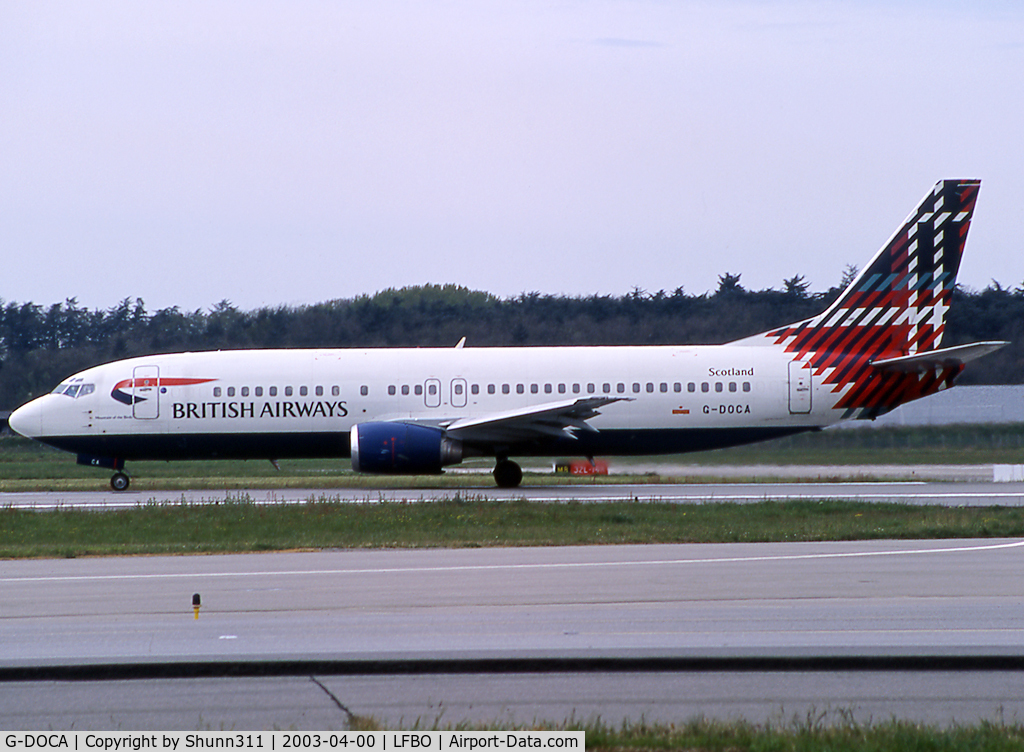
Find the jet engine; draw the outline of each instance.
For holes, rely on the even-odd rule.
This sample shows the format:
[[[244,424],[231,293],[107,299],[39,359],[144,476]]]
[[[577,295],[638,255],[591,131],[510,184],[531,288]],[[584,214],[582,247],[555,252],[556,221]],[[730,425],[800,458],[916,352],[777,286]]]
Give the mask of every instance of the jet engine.
[[[460,463],[463,458],[462,442],[448,437],[440,428],[407,423],[371,422],[354,425],[350,432],[351,459],[353,470],[357,472],[389,474],[439,474],[443,466]]]

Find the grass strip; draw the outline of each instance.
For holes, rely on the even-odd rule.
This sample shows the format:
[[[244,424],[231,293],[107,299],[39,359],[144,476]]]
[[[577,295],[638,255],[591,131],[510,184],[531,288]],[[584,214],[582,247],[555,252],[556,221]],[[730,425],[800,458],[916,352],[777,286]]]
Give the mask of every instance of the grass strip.
[[[0,509],[0,558],[102,556],[106,555],[218,553],[337,548],[399,548],[796,541],[1024,537],[1024,507],[949,507],[830,501],[797,501],[744,504],[724,503],[689,505],[653,502],[548,503],[453,496],[447,500],[425,503],[413,502],[343,503],[324,497],[293,505],[267,506],[241,499],[213,504],[145,504],[130,510],[110,511]]]
[[[432,724],[413,726],[411,730],[470,730],[475,731],[528,730],[583,730],[586,734],[586,749],[596,752],[628,750],[675,750],[691,752],[905,752],[910,749],[925,752],[1019,752],[1024,746],[1024,724],[984,721],[975,724],[944,727],[894,719],[882,722],[856,723],[850,711],[825,711],[789,721],[756,724],[745,721],[727,722],[697,718],[683,724],[624,723],[618,727],[599,722],[579,723],[572,720],[559,724],[512,725]],[[355,716],[351,724],[352,730],[390,730],[371,718]]]

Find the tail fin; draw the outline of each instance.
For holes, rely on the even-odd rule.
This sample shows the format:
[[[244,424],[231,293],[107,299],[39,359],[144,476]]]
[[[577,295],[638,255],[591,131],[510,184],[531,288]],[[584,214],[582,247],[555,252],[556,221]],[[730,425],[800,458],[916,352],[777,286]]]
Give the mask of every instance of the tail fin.
[[[844,410],[843,417],[874,417],[908,401],[948,387],[963,368],[963,363],[923,357],[906,361],[906,357],[935,351],[941,344],[948,309],[980,185],[980,180],[946,180],[938,182],[865,268],[828,309],[816,317],[740,341],[743,345],[768,344],[784,347],[797,360],[810,363],[817,381],[830,385],[837,396],[834,408]],[[919,369],[885,367],[884,362],[895,362],[919,364]]]

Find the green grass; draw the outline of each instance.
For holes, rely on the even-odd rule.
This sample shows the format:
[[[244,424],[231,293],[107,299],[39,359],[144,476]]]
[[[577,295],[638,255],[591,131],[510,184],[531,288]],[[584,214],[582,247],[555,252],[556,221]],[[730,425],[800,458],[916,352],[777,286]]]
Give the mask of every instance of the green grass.
[[[216,504],[148,504],[129,510],[100,512],[75,510],[37,511],[0,508],[0,558],[106,555],[219,553],[336,548],[466,547],[619,544],[1024,537],[1024,507],[957,508],[822,501],[767,502],[754,504],[584,503],[539,503],[520,500],[500,501],[456,496],[448,500],[427,503],[385,502],[366,504],[333,501],[327,496],[300,504],[271,507],[240,500]]]
[[[895,427],[877,428],[862,426],[795,435],[759,444],[712,451],[689,456],[699,457],[702,464],[836,464],[845,465],[868,464],[1024,464],[1024,426],[1013,424],[980,424],[927,427]]]
[[[443,726],[439,724],[416,726],[411,730],[583,730],[586,734],[586,749],[592,751],[649,750],[676,750],[694,752],[893,752],[1018,752],[1024,748],[1024,725],[982,721],[976,724],[942,727],[897,720],[859,724],[852,721],[848,712],[818,714],[785,722],[756,724],[745,721],[731,722],[697,719],[681,724],[624,723],[620,726],[611,726],[598,721],[587,723],[537,724],[532,726],[470,725]],[[370,718],[356,717],[351,728],[361,730],[380,730],[385,728]]]

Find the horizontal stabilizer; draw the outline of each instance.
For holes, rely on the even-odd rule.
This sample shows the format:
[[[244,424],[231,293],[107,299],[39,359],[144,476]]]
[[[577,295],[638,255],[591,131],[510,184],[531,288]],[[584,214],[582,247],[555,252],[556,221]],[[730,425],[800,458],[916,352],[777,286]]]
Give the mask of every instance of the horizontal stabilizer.
[[[974,343],[898,357],[872,361],[871,365],[876,368],[888,371],[896,371],[905,373],[926,371],[936,368],[959,366],[995,351],[1009,344],[1006,340]]]

